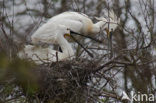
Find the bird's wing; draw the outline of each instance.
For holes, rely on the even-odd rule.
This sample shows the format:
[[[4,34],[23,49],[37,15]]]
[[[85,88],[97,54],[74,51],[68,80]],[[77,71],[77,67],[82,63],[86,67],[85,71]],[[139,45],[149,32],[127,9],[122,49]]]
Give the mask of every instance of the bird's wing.
[[[51,21],[52,22],[56,22],[64,19],[67,20],[73,20],[80,21],[78,20],[84,21],[82,20],[90,19],[86,14],[78,12],[74,12],[68,11],[70,12],[65,12],[57,15],[51,18],[48,22]]]
[[[83,16],[89,18],[88,15],[85,14],[80,12],[67,11],[67,12],[62,13],[62,16],[68,15],[68,16],[72,15],[73,16]]]
[[[62,19],[58,21],[57,20],[56,24],[60,24],[65,26],[75,32],[80,33],[82,32],[83,24],[80,20],[64,19]]]
[[[48,23],[43,24],[40,28],[39,26],[39,30],[38,28],[37,30],[34,34],[33,33],[31,37],[32,43],[37,44],[38,42],[49,43],[55,43],[56,38],[57,34],[56,36],[57,25],[56,27],[53,23],[46,22]]]
[[[53,33],[54,32],[50,32],[48,33],[44,33],[36,35],[32,35],[31,38],[33,44],[43,43],[52,44],[56,44],[56,40],[57,34]]]

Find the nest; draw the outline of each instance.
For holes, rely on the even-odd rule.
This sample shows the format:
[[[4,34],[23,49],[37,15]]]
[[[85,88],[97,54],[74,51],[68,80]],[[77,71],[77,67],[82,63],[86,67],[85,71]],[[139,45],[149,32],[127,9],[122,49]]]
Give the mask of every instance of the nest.
[[[40,100],[40,101],[54,103],[85,103],[88,93],[87,90],[87,84],[90,79],[91,71],[92,71],[94,67],[94,63],[90,62],[92,61],[84,60],[85,59],[81,60],[67,61],[56,62],[52,64],[49,66],[40,65],[35,69],[34,70],[35,75],[37,75],[39,87],[37,94],[36,94]]]
[[[15,87],[19,87],[18,94],[25,97],[28,101],[28,102],[32,103],[35,101],[33,100],[45,103],[49,102],[52,103],[84,103],[89,100],[88,99],[88,88],[87,84],[91,78],[92,71],[95,67],[96,66],[94,61],[86,59],[82,59],[82,58],[78,60],[74,59],[75,60],[70,60],[55,62],[47,66],[48,65],[44,65],[30,66],[32,63],[33,65],[32,61],[22,60],[18,58],[16,60],[16,56],[17,50],[15,53],[14,59],[8,64],[8,73],[6,73],[6,77],[8,77],[8,75],[12,75],[11,78],[11,84],[15,84]],[[34,92],[30,94],[29,95],[28,90],[34,88],[31,86],[33,82],[37,83],[37,90]],[[5,50],[4,55],[5,53],[6,58],[8,58],[7,53],[8,49],[2,48],[1,50]],[[16,50],[16,46],[14,45],[9,49]],[[35,76],[35,80],[34,82],[34,78]],[[5,47],[4,44],[3,47]]]

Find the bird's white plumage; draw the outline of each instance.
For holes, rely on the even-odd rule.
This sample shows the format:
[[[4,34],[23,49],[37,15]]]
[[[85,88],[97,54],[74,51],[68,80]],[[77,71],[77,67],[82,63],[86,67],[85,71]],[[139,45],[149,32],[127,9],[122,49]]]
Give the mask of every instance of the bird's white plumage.
[[[53,62],[57,60],[58,57],[58,61],[64,60],[69,58],[73,56],[74,56],[74,54],[73,50],[71,46],[68,42],[64,37],[64,34],[68,34],[71,32],[64,26],[60,25],[56,27],[59,28],[54,30],[56,31],[50,32],[49,36],[50,39],[49,40],[54,43],[59,44],[60,48],[61,46],[62,52],[56,51],[54,50],[51,48],[50,47],[44,48],[40,46],[31,45],[27,45],[25,46],[23,51],[19,52],[19,57],[22,58],[32,59],[32,60],[36,62],[34,63],[41,64],[45,62]],[[50,34],[56,34],[52,36]],[[58,55],[56,55],[56,52],[57,52]],[[48,32],[49,34],[49,31],[47,31]],[[47,40],[46,38],[45,40]]]
[[[60,24],[65,26],[75,32],[85,35],[98,34],[102,28],[106,28],[108,26],[104,24],[108,23],[110,21],[109,25],[110,27],[110,29],[115,29],[117,26],[116,21],[117,20],[113,18],[112,13],[111,14],[110,20],[107,20],[106,18],[99,19],[100,21],[94,24],[90,18],[86,15],[82,13],[74,12],[65,12],[63,13],[62,13],[53,17],[49,20],[43,25],[33,34],[31,38],[33,43],[38,43],[39,41],[47,43],[51,43],[54,41],[48,40],[55,34],[51,34],[57,29],[58,29],[56,25],[60,25]]]
[[[31,39],[33,44],[37,44],[41,42],[43,43],[54,44],[59,44],[61,48],[63,51],[63,53],[59,52],[58,53],[58,60],[63,60],[68,58],[74,55],[73,51],[70,45],[64,37],[63,35],[66,33],[69,33],[69,30],[67,32],[67,28],[68,28],[73,31],[80,34],[87,35],[96,34],[100,32],[101,28],[106,28],[107,26],[108,25],[104,25],[109,22],[110,29],[114,29],[118,26],[115,25],[117,24],[115,20],[116,19],[114,19],[110,17],[109,20],[105,18],[96,18],[100,21],[96,23],[95,23],[86,15],[82,13],[74,12],[65,12],[55,16],[50,19],[38,29],[37,30],[31,37]],[[41,60],[45,62],[52,61],[56,61],[56,51],[49,47],[48,48],[44,48],[38,47],[31,45],[27,45],[24,49],[24,53],[20,52],[20,57],[25,57],[33,59],[31,60],[38,61],[35,63],[41,63]]]
[[[60,25],[60,24],[65,26],[70,29],[78,33],[84,34],[85,35],[95,33],[96,33],[100,30],[97,30],[97,32],[93,32],[90,30],[94,30],[91,28],[93,28],[93,24],[92,20],[88,18],[85,14],[81,14],[76,12],[66,12],[62,13],[53,17],[49,20],[43,25],[33,34],[31,38],[33,43],[38,43],[39,41],[37,40],[40,40],[42,42],[48,42],[48,43],[52,41],[49,41],[49,35],[56,35],[51,33],[57,29],[59,28],[56,28],[56,25]],[[44,39],[45,38],[47,38],[47,40]],[[43,39],[42,38],[43,36]]]
[[[48,22],[55,23],[55,25],[60,24],[64,25],[74,31],[78,33],[80,33],[87,34],[88,32],[89,26],[92,26],[93,24],[92,20],[86,15],[81,13],[75,12],[66,12],[62,13],[51,18]]]
[[[111,31],[111,29],[115,30],[120,22],[120,20],[115,14],[112,9],[111,11],[110,9],[109,13],[106,14],[108,14],[107,17],[108,18],[100,17],[95,17],[96,19],[100,21],[104,21],[107,22],[107,26],[106,24],[104,28],[108,28],[108,24],[109,26],[109,31]]]

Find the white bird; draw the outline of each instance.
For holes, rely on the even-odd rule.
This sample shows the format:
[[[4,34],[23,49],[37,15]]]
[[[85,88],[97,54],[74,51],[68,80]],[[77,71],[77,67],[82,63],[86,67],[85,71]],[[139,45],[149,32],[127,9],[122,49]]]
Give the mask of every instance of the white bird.
[[[58,52],[58,59],[61,60],[62,60],[71,56],[74,55],[73,51],[71,47],[68,42],[67,42],[63,36],[70,36],[68,35],[63,35],[67,32],[63,31],[67,29],[64,28],[68,28],[73,31],[80,34],[86,35],[97,34],[103,26],[105,26],[104,29],[107,26],[104,24],[108,23],[108,20],[104,18],[96,18],[100,20],[100,21],[94,24],[90,18],[86,15],[82,13],[74,12],[65,12],[51,18],[48,22],[44,24],[31,36],[32,42],[33,44],[37,44],[41,42],[51,44],[56,44],[58,43],[61,47],[64,53]],[[20,57],[28,57],[35,61],[39,61],[40,62],[41,60],[46,61],[56,61],[56,51],[55,51],[49,47],[47,48],[43,48],[31,45],[28,45],[24,47],[25,56],[23,56],[23,53],[18,53],[22,56]],[[114,21],[111,21],[110,24],[115,24]],[[59,25],[64,25],[64,27],[63,27]],[[63,42],[65,43],[61,43],[61,41]],[[61,39],[58,39],[59,38]]]
[[[107,28],[107,27],[108,26],[104,25],[110,21],[108,20],[107,19],[102,17],[103,18],[97,18],[99,21],[100,19],[100,21],[94,24],[92,20],[86,15],[82,13],[74,12],[66,12],[62,13],[51,18],[48,22],[44,24],[33,34],[32,33],[31,39],[33,44],[38,44],[40,42],[47,43],[51,43],[51,37],[49,37],[56,34],[53,34],[54,27],[57,25],[61,25],[60,24],[65,26],[71,30],[75,32],[80,34],[87,35],[98,34],[102,28]],[[116,22],[115,22],[112,17],[110,24],[110,27],[112,24],[113,26],[109,29],[116,28],[116,26],[115,27],[114,24],[116,25]],[[106,29],[108,34],[109,32],[107,31],[111,31],[107,29]],[[54,28],[57,29],[59,28]]]
[[[114,31],[116,29],[120,22],[120,20],[115,14],[113,10],[110,10],[107,14],[107,25],[104,26],[104,30],[106,31],[108,37],[110,34],[110,32]],[[101,18],[95,17],[97,20],[101,21],[105,21],[106,18],[100,17]]]
[[[24,58],[31,59],[37,64],[41,64],[46,62],[47,63],[52,62],[65,60],[71,57],[71,59],[74,55],[74,54],[73,50],[71,46],[68,42],[64,37],[66,35],[70,35],[70,30],[64,26],[62,25],[60,25],[56,26],[52,28],[52,32],[49,33],[54,35],[45,35],[49,37],[48,38],[43,38],[43,40],[45,39],[45,41],[50,41],[48,42],[59,44],[60,48],[61,46],[62,52],[56,51],[49,47],[45,48],[41,47],[42,46],[29,45],[25,45],[25,46],[24,50],[19,52],[18,54],[20,58]],[[43,30],[46,31],[46,30],[47,29]],[[48,28],[47,32],[49,30]],[[44,37],[44,35],[42,36]],[[57,56],[56,54],[57,52]],[[49,38],[51,39],[48,39]]]

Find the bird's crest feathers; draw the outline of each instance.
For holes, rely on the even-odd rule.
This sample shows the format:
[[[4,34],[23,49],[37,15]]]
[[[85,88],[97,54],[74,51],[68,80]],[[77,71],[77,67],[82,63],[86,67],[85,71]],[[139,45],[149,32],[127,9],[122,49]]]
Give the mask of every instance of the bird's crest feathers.
[[[104,13],[108,15],[105,17],[95,17],[96,20],[107,22],[113,24],[117,24],[121,21],[120,20],[115,14],[113,10],[110,10],[108,14],[108,12]]]
[[[108,21],[113,22],[118,24],[120,21],[120,20],[114,12],[113,10],[110,10],[108,17],[110,20]]]
[[[107,22],[107,19],[103,17],[95,17],[96,20],[103,21]]]

